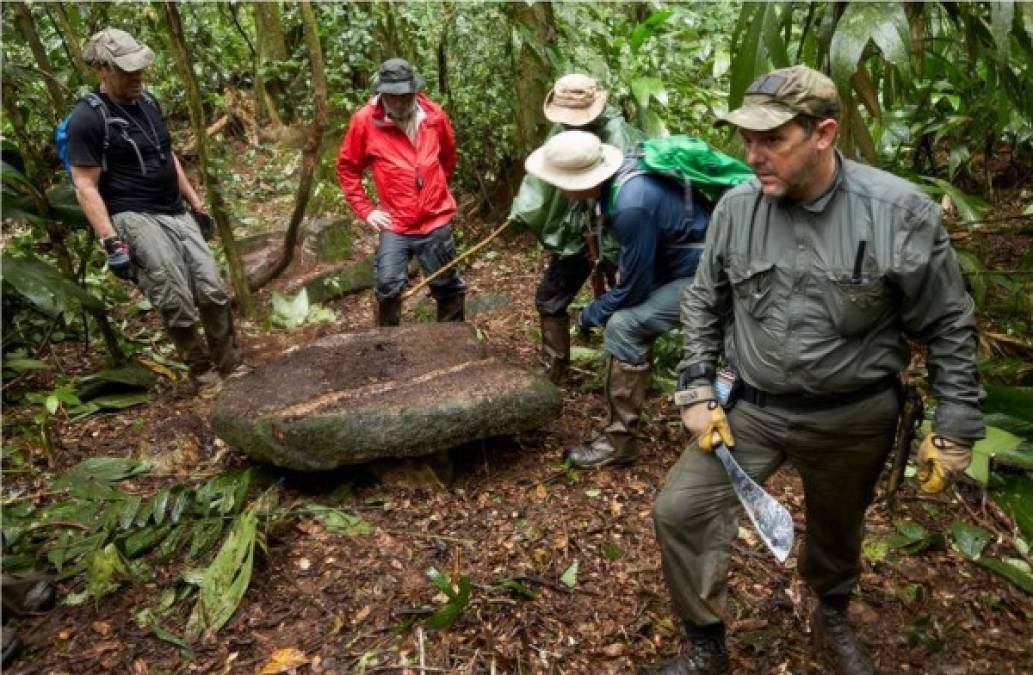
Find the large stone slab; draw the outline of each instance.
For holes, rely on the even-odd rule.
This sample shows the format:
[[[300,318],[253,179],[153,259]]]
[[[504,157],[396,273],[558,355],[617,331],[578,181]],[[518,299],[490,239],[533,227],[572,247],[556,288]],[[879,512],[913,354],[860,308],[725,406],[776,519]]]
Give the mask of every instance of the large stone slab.
[[[322,470],[384,458],[421,456],[480,439],[538,428],[559,415],[561,394],[548,380],[487,357],[469,324],[412,324],[412,325],[330,336],[296,349],[242,377],[229,380],[212,406],[212,430],[226,442],[257,460],[296,470]]]

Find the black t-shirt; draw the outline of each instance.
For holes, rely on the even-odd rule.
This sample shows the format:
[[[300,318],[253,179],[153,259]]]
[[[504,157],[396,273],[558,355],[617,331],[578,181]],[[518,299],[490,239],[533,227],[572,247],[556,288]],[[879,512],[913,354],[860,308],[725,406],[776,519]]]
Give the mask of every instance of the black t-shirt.
[[[181,214],[184,209],[171,149],[171,138],[155,98],[148,102],[141,96],[134,104],[117,104],[104,94],[95,91],[106,104],[109,124],[109,145],[106,152],[107,170],[101,173],[99,191],[110,214],[129,211],[170,214]],[[104,123],[101,112],[82,99],[74,109],[68,127],[68,156],[72,165],[90,167],[102,165]],[[141,173],[141,157],[147,172]]]

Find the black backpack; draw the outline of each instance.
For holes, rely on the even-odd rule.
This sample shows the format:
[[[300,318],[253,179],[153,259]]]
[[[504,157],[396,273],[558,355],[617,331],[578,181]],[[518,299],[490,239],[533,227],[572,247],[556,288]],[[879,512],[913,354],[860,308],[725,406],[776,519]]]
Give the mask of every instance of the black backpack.
[[[116,128],[121,135],[133,148],[139,163],[141,175],[147,175],[146,166],[139,148],[129,135],[130,122],[124,118],[112,116],[106,104],[98,94],[92,92],[85,95],[81,100],[85,100],[91,108],[99,113],[103,121],[104,133],[101,156],[101,172],[107,172],[107,151],[110,144],[112,127]],[[55,143],[58,156],[63,160],[68,176],[71,181],[71,166],[68,154],[68,136],[67,129],[74,110],[58,126],[55,131]],[[157,111],[158,105],[154,98],[148,92],[142,92],[140,97]]]

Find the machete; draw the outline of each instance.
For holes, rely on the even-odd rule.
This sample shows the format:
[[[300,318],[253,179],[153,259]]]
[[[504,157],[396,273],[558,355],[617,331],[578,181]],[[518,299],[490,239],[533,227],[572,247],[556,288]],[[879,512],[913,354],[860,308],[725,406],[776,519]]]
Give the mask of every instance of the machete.
[[[717,443],[715,447],[715,453],[728,474],[734,490],[750,519],[764,543],[771,551],[780,563],[784,563],[791,550],[794,537],[794,526],[790,512],[746,474],[723,443]]]

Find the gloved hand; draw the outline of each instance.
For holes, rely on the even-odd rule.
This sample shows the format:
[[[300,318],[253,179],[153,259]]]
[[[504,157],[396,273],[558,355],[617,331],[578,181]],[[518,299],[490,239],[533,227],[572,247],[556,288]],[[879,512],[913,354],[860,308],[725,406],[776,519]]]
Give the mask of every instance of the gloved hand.
[[[366,220],[368,224],[372,227],[374,231],[378,233],[381,231],[390,227],[392,223],[392,218],[388,212],[376,209],[370,213]]]
[[[718,443],[723,442],[727,447],[732,448],[735,442],[732,432],[723,408],[715,401],[706,401],[682,408],[681,415],[683,423],[690,435],[696,440],[700,449],[705,452],[712,452]]]
[[[927,434],[919,449],[917,477],[921,491],[928,493],[937,493],[942,491],[964,472],[971,462],[972,448],[968,445],[948,439],[937,434]]]
[[[129,247],[121,239],[116,236],[104,238],[101,242],[107,254],[107,263],[109,268],[114,275],[122,279],[129,280],[133,280],[135,276],[135,272],[132,261],[129,254]]]
[[[203,208],[195,209],[191,208],[191,213],[199,229],[202,236],[205,241],[210,241],[214,232],[214,222],[211,216]]]

